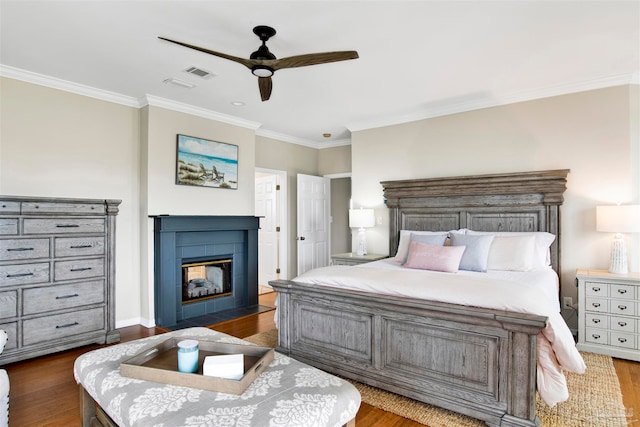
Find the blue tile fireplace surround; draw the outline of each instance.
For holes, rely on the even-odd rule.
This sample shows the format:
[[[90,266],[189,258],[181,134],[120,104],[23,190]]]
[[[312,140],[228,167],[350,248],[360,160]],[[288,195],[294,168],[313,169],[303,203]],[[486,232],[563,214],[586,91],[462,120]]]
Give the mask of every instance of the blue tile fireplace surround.
[[[258,306],[258,238],[259,218],[251,216],[153,216],[154,226],[155,321],[158,326],[171,328],[186,320],[235,309]],[[183,301],[184,265],[213,262],[231,261],[231,291],[193,301]]]

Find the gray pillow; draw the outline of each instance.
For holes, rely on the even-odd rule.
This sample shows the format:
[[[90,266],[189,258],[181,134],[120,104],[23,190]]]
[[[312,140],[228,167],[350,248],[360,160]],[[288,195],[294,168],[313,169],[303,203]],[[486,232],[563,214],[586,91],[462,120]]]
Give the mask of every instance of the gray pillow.
[[[454,234],[452,233],[450,237],[452,246],[466,246],[460,264],[459,269],[463,270],[483,272],[487,272],[487,263],[489,252],[494,236],[490,235],[470,235]]]

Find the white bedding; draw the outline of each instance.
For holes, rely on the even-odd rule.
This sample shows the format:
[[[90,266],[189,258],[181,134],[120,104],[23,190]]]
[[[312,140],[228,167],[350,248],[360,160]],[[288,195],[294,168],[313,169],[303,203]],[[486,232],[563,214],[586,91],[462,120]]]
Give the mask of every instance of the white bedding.
[[[559,311],[557,275],[551,268],[527,272],[491,271],[484,273],[460,271],[456,274],[403,268],[391,258],[351,267],[343,266],[324,267],[309,271],[295,278],[296,282],[336,287],[457,304],[534,314],[548,317],[547,325],[537,337],[537,389],[543,400],[552,407],[568,398],[568,390],[562,369],[582,374],[587,367],[575,346],[573,337]]]

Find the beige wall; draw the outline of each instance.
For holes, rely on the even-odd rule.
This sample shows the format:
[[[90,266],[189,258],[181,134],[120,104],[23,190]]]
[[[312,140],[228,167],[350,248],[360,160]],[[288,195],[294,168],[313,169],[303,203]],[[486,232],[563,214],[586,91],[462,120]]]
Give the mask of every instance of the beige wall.
[[[117,219],[116,234],[116,320],[140,318],[140,248],[139,139],[140,113],[138,109],[10,79],[1,78],[0,124],[0,194],[57,197],[122,199]]]
[[[351,164],[352,160],[351,153],[351,145],[346,145],[337,147],[325,148],[318,150],[318,173],[323,176],[326,175],[350,173],[351,171]]]
[[[485,109],[375,129],[359,131],[352,134],[353,175],[352,184],[354,206],[374,207],[384,223],[367,232],[369,251],[388,253],[388,213],[384,206],[380,181],[388,180],[571,168],[564,204],[561,210],[563,295],[577,297],[574,282],[576,268],[608,268],[609,243],[613,235],[595,232],[595,205],[602,204],[640,202],[638,179],[640,164],[638,130],[638,85],[597,90]],[[630,268],[637,272],[640,268],[640,251],[636,239],[631,248]]]

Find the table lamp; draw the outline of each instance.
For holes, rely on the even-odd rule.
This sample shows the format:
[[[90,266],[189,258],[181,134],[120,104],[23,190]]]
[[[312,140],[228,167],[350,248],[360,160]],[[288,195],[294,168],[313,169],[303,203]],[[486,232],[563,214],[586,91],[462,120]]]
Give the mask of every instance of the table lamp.
[[[367,254],[366,247],[366,241],[365,228],[372,227],[375,225],[374,209],[365,209],[362,208],[358,209],[349,209],[349,226],[352,228],[358,228],[358,236],[357,255],[361,256]]]
[[[597,231],[602,232],[611,232],[616,233],[611,247],[611,251],[609,272],[615,274],[628,274],[627,256],[624,238],[621,233],[635,233],[640,232],[640,205],[616,205],[614,206],[597,206],[596,213]]]

